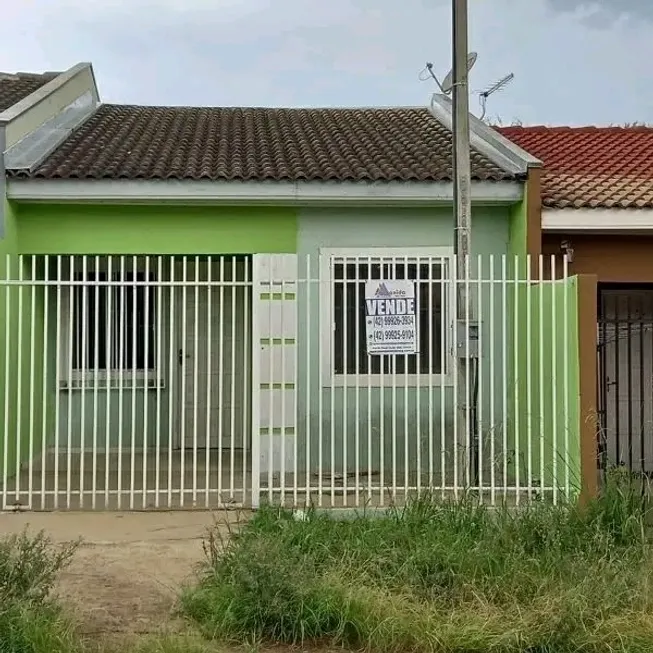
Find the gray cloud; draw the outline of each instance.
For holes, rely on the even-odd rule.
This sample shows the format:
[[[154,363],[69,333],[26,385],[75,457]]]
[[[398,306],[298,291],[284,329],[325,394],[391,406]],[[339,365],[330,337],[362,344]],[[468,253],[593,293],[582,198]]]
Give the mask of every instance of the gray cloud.
[[[7,4],[3,16],[3,46],[0,50],[0,70],[63,70],[78,61],[92,61],[104,102],[238,106],[352,106],[427,105],[435,84],[418,82],[418,74],[426,61],[433,61],[440,76],[446,74],[451,62],[451,0],[165,0],[26,0]],[[511,71],[516,80],[503,92],[493,96],[487,111],[507,122],[517,118],[528,124],[599,124],[653,120],[653,94],[648,63],[653,56],[649,17],[653,12],[653,1],[527,0],[469,0],[470,48],[480,54],[471,76],[471,90],[482,89]],[[470,99],[472,111],[478,108],[477,96]]]
[[[649,0],[547,0],[548,5],[557,11],[564,12],[574,12],[579,10],[584,14],[583,18],[588,21],[605,26],[609,25],[610,21],[624,18],[629,19],[643,18],[649,20],[653,20],[653,2]]]

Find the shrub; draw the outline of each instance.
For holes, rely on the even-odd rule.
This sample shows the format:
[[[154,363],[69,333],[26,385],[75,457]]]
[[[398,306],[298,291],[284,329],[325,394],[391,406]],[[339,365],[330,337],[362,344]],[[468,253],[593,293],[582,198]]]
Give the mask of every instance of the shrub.
[[[52,589],[58,574],[68,565],[77,547],[77,543],[56,547],[44,533],[40,532],[31,537],[26,530],[19,534],[6,537],[0,541],[0,600],[4,602],[17,600],[30,602],[41,603],[46,600]]]
[[[32,537],[24,530],[20,535],[12,535],[0,540],[0,653],[73,653],[79,650],[78,640],[51,594],[57,575],[69,563],[77,544],[56,547],[42,532]]]

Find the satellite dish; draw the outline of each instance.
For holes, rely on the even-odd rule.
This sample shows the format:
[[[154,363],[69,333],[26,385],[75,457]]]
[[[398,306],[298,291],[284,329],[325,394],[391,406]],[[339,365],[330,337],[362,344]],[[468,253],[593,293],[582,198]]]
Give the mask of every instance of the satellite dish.
[[[453,86],[453,69],[449,71],[449,72],[443,81],[441,85],[441,89],[443,93],[448,95],[452,92]],[[477,52],[469,52],[467,60],[467,73],[471,70],[475,63],[477,58]]]

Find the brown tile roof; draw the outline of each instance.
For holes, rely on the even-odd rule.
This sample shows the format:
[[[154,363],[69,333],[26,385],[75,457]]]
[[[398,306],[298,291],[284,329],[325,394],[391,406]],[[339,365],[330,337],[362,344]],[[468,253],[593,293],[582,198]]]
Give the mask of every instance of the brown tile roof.
[[[37,90],[56,77],[59,73],[53,72],[49,72],[41,74],[29,73],[6,73],[0,72],[0,112],[4,111]]]
[[[144,107],[139,106],[102,105],[93,116],[74,133],[29,176],[50,179],[153,179],[270,180],[431,181],[451,179],[451,133],[423,108],[317,109]],[[472,157],[473,178],[481,180],[498,180],[515,178],[475,152]],[[13,176],[27,176],[26,172],[10,171]]]
[[[499,132],[530,153],[543,161],[542,197],[544,206],[556,208],[653,208],[653,127],[583,127],[579,128],[535,126],[498,128]]]

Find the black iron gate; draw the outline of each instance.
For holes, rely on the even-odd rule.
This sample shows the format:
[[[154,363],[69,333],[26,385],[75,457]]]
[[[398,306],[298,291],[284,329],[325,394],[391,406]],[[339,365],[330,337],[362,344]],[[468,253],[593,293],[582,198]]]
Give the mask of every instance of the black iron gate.
[[[599,462],[602,469],[616,466],[624,466],[634,472],[653,475],[653,285],[600,284],[599,288],[598,307],[598,400],[600,429],[599,440]]]

